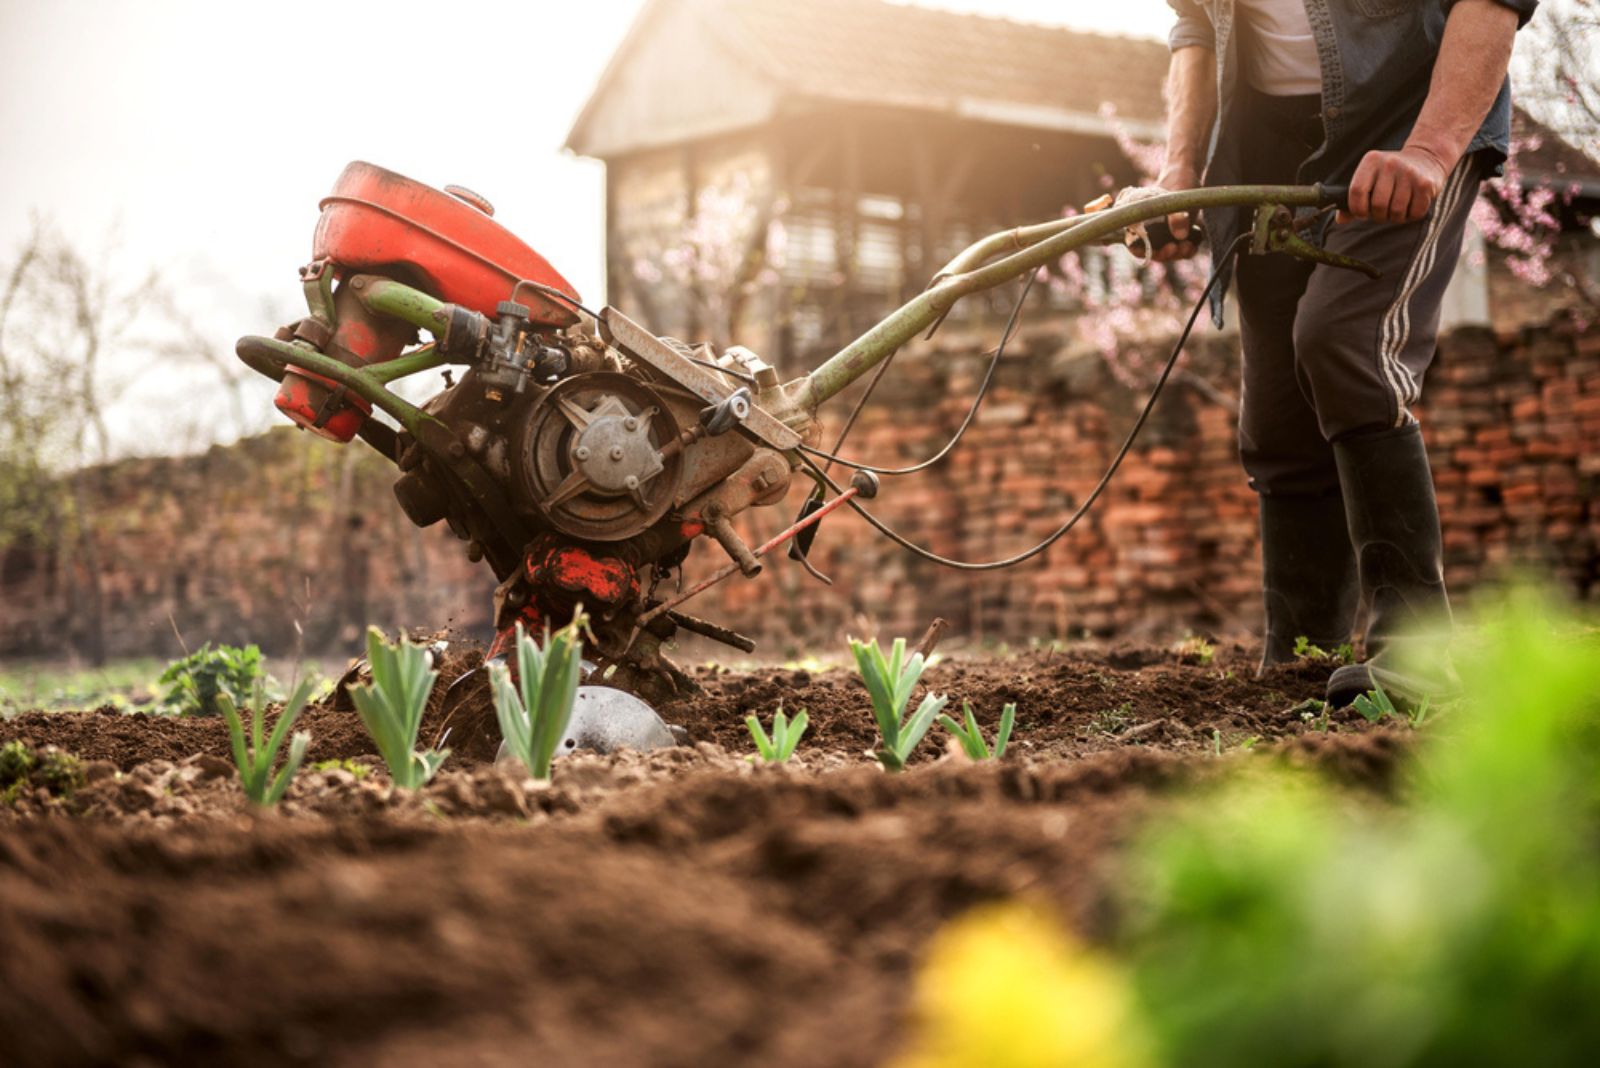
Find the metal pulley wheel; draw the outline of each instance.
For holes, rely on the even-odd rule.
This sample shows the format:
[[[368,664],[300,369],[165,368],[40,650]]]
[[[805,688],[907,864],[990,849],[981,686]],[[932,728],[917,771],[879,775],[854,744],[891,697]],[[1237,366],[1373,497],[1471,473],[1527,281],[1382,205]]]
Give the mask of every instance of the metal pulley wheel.
[[[663,457],[662,446],[678,437],[680,431],[664,400],[649,387],[630,376],[611,372],[595,372],[567,378],[541,398],[529,415],[517,446],[519,486],[527,502],[542,512],[554,527],[576,537],[600,541],[624,540],[649,528],[665,514],[675,498],[682,472],[681,453]]]

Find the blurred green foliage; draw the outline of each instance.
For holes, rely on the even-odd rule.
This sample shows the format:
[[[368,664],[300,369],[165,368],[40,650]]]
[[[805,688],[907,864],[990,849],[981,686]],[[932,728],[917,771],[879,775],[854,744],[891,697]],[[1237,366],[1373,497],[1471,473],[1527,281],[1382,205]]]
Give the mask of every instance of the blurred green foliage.
[[[1145,838],[1127,875],[1132,894],[1122,948],[1161,1062],[1176,1065],[1475,1065],[1587,1063],[1600,1044],[1600,719],[1600,635],[1554,622],[1563,616],[1538,594],[1522,590],[1482,617],[1457,658],[1468,700],[1436,722],[1397,805],[1341,791],[1303,772],[1251,773],[1189,803]]]
[[[167,687],[160,702],[169,710],[178,714],[207,716],[219,714],[218,695],[225,692],[237,707],[248,707],[258,683],[267,683],[261,650],[254,644],[241,647],[207,643],[191,654],[171,663],[157,680],[160,686]]]
[[[70,797],[85,782],[81,763],[76,756],[54,748],[34,750],[22,741],[14,740],[0,746],[0,805],[12,805],[23,791],[42,788],[54,798]]]
[[[158,661],[147,659],[115,660],[100,668],[89,668],[53,663],[18,663],[0,669],[0,718],[35,710],[93,709],[110,704],[124,711],[152,699],[151,684],[163,667]]]

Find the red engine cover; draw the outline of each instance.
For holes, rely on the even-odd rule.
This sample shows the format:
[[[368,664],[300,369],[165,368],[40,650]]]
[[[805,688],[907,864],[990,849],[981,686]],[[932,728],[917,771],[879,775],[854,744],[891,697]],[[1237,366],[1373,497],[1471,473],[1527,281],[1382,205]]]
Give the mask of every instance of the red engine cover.
[[[333,193],[320,203],[321,213],[314,235],[313,258],[330,260],[343,268],[378,272],[387,265],[406,264],[425,277],[430,295],[493,316],[497,303],[510,298],[515,282],[526,279],[552,287],[578,300],[576,291],[545,259],[496,222],[479,206],[369,163],[358,161],[348,164],[336,182]],[[578,321],[571,309],[526,287],[516,299],[531,309],[533,321],[563,327]]]

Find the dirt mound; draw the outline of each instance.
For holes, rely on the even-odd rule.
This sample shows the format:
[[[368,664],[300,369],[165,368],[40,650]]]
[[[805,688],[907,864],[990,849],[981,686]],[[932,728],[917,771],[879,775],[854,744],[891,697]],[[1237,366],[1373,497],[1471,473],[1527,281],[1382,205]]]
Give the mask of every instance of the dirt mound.
[[[840,778],[772,770],[722,770],[615,794],[590,813],[531,826],[468,827],[374,819],[322,823],[239,816],[141,832],[60,819],[14,826],[0,848],[0,1020],[21,1063],[44,1064],[147,1058],[336,1063],[353,1059],[578,1063],[877,1063],[890,1046],[900,1007],[901,983],[919,945],[940,921],[974,902],[1027,890],[1043,892],[1089,923],[1099,896],[1093,860],[1126,824],[1135,795],[1180,773],[1177,760],[1135,753],[1072,771],[940,766],[896,778],[858,768]]]
[[[0,724],[0,737],[71,750],[83,758],[83,783],[70,792],[31,791],[0,807],[0,1027],[9,1061],[41,1065],[128,1062],[379,1064],[880,1064],[896,1049],[909,977],[931,932],[975,903],[1023,894],[1049,904],[1090,939],[1109,932],[1120,845],[1187,785],[1241,763],[1285,759],[1390,793],[1411,735],[1349,719],[1311,722],[1293,706],[1320,686],[1325,669],[1294,667],[1256,683],[1245,650],[1223,649],[1205,666],[1159,650],[1032,654],[1005,660],[950,660],[929,671],[928,686],[973,701],[988,724],[1008,700],[1020,708],[1013,757],[976,766],[929,743],[906,774],[886,775],[863,754],[873,739],[864,690],[848,672],[699,673],[706,692],[666,709],[697,741],[652,753],[565,757],[551,785],[487,762],[497,741],[484,680],[470,652],[441,664],[443,682],[424,722],[425,743],[446,729],[456,753],[433,783],[413,793],[391,789],[355,714],[332,702],[304,713],[314,760],[343,758],[343,766],[302,772],[275,813],[254,813],[240,794],[220,721],[95,713],[31,714]],[[743,714],[769,714],[781,698],[788,709],[810,708],[815,726],[788,767],[752,765]]]

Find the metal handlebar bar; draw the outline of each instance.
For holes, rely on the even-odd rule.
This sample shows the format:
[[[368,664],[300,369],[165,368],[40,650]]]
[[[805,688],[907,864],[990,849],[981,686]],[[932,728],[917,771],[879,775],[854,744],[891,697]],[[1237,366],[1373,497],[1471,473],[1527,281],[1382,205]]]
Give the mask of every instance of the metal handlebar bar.
[[[949,262],[935,277],[928,288],[845,347],[809,375],[781,386],[781,398],[762,398],[762,403],[787,420],[803,423],[818,406],[845,389],[926,328],[939,321],[957,301],[966,296],[992,288],[1129,227],[1172,214],[1213,208],[1273,205],[1289,208],[1347,206],[1348,186],[1245,185],[1207,188],[1160,194],[1100,211],[998,233],[977,241]]]

